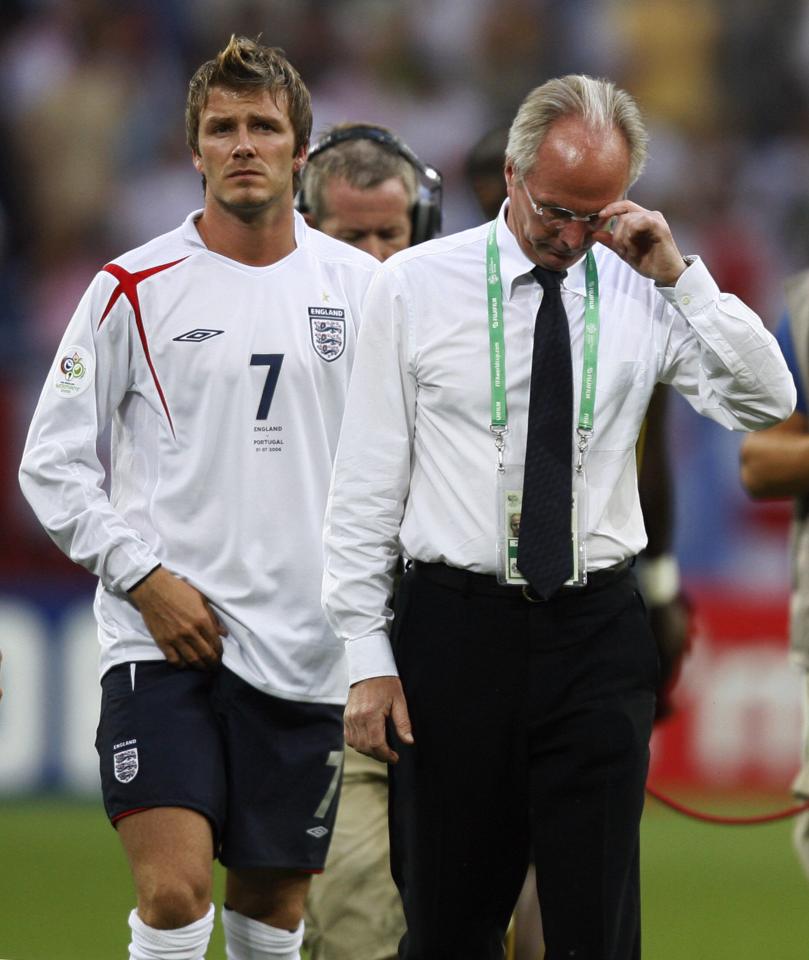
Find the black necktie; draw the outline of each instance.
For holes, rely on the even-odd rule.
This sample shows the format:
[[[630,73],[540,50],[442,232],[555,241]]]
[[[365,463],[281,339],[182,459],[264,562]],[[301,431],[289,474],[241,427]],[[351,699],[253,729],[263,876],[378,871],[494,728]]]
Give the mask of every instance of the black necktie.
[[[549,598],[571,575],[573,566],[571,532],[573,382],[568,323],[559,286],[566,273],[550,271],[537,266],[531,272],[543,288],[543,296],[536,320],[534,334],[523,496],[517,561],[520,572],[541,598]]]

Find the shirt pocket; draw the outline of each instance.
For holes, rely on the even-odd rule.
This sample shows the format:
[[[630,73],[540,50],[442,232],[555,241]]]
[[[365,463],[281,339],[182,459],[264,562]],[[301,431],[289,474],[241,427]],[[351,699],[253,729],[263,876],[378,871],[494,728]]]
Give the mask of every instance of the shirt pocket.
[[[623,451],[635,446],[651,395],[647,365],[639,360],[621,360],[612,362],[598,371],[592,449],[603,451]]]

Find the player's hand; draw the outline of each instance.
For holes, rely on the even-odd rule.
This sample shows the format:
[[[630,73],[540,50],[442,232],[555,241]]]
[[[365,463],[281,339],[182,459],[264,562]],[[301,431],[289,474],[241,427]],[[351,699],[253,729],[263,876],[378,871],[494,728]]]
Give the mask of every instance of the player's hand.
[[[609,204],[599,212],[601,216],[612,220],[612,230],[601,230],[594,233],[594,239],[612,250],[641,275],[654,280],[656,284],[663,286],[673,286],[687,266],[674,240],[667,222],[661,213],[647,210],[628,200],[620,200]]]
[[[400,741],[409,745],[414,743],[407,706],[400,679],[394,676],[373,677],[352,685],[344,715],[345,738],[347,743],[359,752],[385,763],[397,763],[400,755],[387,743],[386,724],[389,716]]]
[[[190,666],[199,669],[211,669],[220,663],[222,652],[221,637],[227,635],[227,631],[219,620],[205,596],[196,589],[161,566],[128,594],[140,612],[150,633],[170,664],[180,668]]]
[[[657,646],[660,665],[660,678],[657,691],[657,704],[656,719],[663,719],[673,712],[671,694],[679,678],[684,658],[691,646],[691,625],[690,606],[684,596],[680,594],[669,602],[655,605],[649,607],[649,620]]]

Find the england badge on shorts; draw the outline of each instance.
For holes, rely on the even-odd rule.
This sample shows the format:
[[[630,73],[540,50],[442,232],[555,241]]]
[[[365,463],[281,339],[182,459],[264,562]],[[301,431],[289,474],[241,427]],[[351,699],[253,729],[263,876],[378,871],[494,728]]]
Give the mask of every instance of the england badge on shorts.
[[[321,358],[328,362],[332,362],[341,356],[345,347],[345,312],[342,308],[319,307],[309,307],[308,309],[312,342],[314,349]]]
[[[113,756],[114,766],[114,773],[116,780],[122,783],[128,783],[134,779],[138,772],[139,767],[138,754],[137,748],[131,748],[115,752]]]

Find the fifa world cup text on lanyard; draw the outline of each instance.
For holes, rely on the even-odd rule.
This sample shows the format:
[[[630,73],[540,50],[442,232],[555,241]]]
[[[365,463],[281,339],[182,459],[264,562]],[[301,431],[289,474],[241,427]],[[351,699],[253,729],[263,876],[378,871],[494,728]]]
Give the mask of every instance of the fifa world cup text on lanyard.
[[[497,454],[497,575],[500,582],[510,584],[526,584],[516,565],[524,468],[523,464],[505,465],[505,450],[508,422],[506,391],[506,364],[502,288],[499,251],[496,238],[497,221],[493,221],[488,232],[486,264],[488,321],[489,327],[491,394],[491,429]],[[586,562],[586,487],[585,458],[594,430],[594,414],[597,376],[599,329],[599,297],[597,268],[592,251],[587,251],[585,266],[586,294],[581,392],[577,428],[577,456],[573,472],[573,495],[571,509],[571,538],[573,554],[573,573],[567,585],[584,585],[587,579]]]

